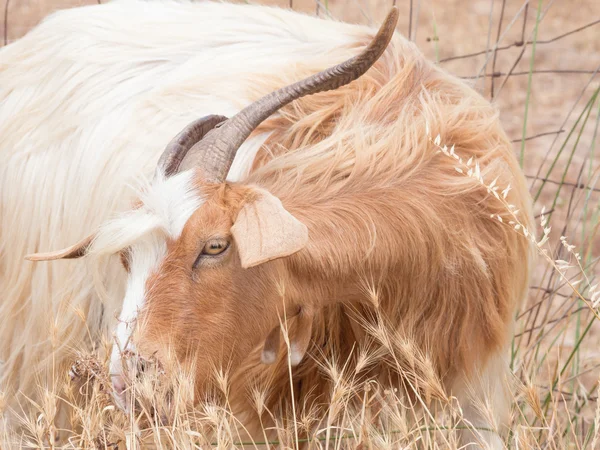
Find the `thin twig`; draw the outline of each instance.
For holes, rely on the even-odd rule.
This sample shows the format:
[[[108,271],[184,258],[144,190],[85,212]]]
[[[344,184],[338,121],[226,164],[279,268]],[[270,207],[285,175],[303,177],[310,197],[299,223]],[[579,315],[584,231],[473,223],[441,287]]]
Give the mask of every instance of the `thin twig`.
[[[412,25],[413,5],[413,0],[409,0],[409,15],[408,34],[408,39],[411,40],[412,32]]]
[[[532,81],[533,77],[536,48],[537,45],[539,25],[543,18],[542,14],[542,4],[543,0],[539,0],[537,9],[536,20],[533,32],[533,40],[528,75],[528,79],[525,102],[523,121],[522,141],[521,144],[519,160],[521,169],[524,167],[525,141],[524,138],[526,137],[527,129],[528,115],[530,103],[530,99],[532,88]]]
[[[501,35],[499,41],[501,42],[516,22],[518,18],[524,10],[530,0],[525,0],[525,1],[519,10],[515,15]],[[488,63],[490,59],[490,54],[486,52],[486,57],[484,62],[478,73],[480,75],[486,72],[486,68]],[[549,8],[555,0],[550,0],[548,7]],[[498,44],[494,45],[494,50],[498,48]]]
[[[590,77],[585,85],[581,90],[579,95],[569,111],[560,127],[562,129],[566,124],[570,118],[577,105],[581,99],[594,78],[595,74],[600,70],[600,65],[598,65],[594,74]],[[536,177],[540,176],[542,169],[545,165],[546,162],[558,139],[559,135],[556,136],[545,154],[542,163],[540,164],[536,173]],[[530,190],[532,190],[535,183],[535,179],[531,186],[530,185]]]
[[[559,134],[565,132],[565,131],[566,130],[562,129],[557,131],[540,133],[535,135],[529,136],[525,138],[526,141],[535,139],[537,138],[546,136]],[[519,143],[524,139],[520,138],[517,138],[519,139],[514,139],[510,141],[513,143]]]
[[[420,12],[421,0],[417,0],[417,4],[415,14],[415,20],[413,33],[412,40],[416,42],[418,29]]]
[[[515,338],[520,337],[526,334],[526,333],[530,333],[537,330],[543,329],[545,326],[559,322],[581,311],[589,309],[587,305],[578,308],[574,310],[570,310],[564,313],[561,317],[554,319],[548,321],[539,325],[536,325],[522,331],[514,335]]]
[[[578,205],[579,201],[583,196],[578,198],[575,202],[575,197],[577,190],[573,189],[570,196],[567,208],[566,219],[565,217],[563,228],[561,232],[561,236],[566,236],[568,227],[571,222],[571,217],[572,213]],[[575,184],[578,185],[583,184],[581,181],[587,162],[589,155],[587,153],[581,165]],[[591,192],[597,191],[600,192],[600,189],[595,189],[595,181],[590,187],[589,182],[585,184],[585,189],[588,190],[588,199]],[[584,128],[586,121],[583,124],[578,138],[574,145],[574,151],[575,151]],[[563,176],[563,182],[561,186],[559,186],[559,192],[562,185],[569,185],[564,180],[566,174],[566,170]],[[590,106],[590,113],[594,108],[593,102]]]
[[[536,44],[544,44],[551,43],[587,28],[591,27],[600,23],[600,18],[583,26],[565,33],[546,40],[538,40]],[[440,63],[454,60],[468,58],[483,55],[488,51],[484,50],[468,54],[454,56],[446,58],[440,59]],[[512,44],[497,48],[498,51],[506,50],[515,47],[520,47],[524,45],[529,45],[533,43],[533,41],[529,40],[526,42],[516,42]]]
[[[8,41],[8,12],[10,0],[6,0],[4,14],[4,45],[7,45]]]
[[[544,294],[542,299],[536,302],[523,311],[517,316],[517,320],[519,320],[529,313],[530,313],[541,304],[552,297],[557,296],[568,299],[572,298],[574,294],[572,293],[568,295],[561,293],[556,290],[549,289],[545,287],[541,286],[530,286],[529,289],[533,290],[537,290],[543,292]],[[564,304],[559,307],[560,310]]]
[[[325,5],[319,0],[315,0],[315,1],[319,8],[318,9],[318,13],[321,13],[319,12],[324,11],[327,16],[328,17],[332,19],[334,19],[334,18],[330,12],[328,7],[326,3]]]
[[[586,155],[586,160],[591,157],[590,165],[588,169],[587,180],[587,184],[593,188],[597,185],[600,180],[600,165],[596,169],[592,169],[593,163],[596,159],[596,155],[594,153],[596,145],[596,140],[600,126],[600,103],[599,101],[597,111],[596,122],[594,128],[594,132],[591,139],[589,151]],[[581,209],[579,218],[575,226],[578,228],[582,224],[582,236],[585,236],[586,226],[584,217],[587,217],[588,213],[588,206],[591,194],[589,190],[585,197],[584,205]],[[591,238],[594,239],[596,233],[592,231]],[[600,222],[598,222],[594,228],[598,229]],[[591,249],[587,250],[591,252]]]
[[[523,57],[528,46],[524,45],[521,49],[518,56],[514,61],[507,75],[498,89],[496,93],[496,97],[498,97],[510,78],[519,63]],[[525,37],[527,18],[529,3],[527,3],[525,9],[523,13],[524,18],[520,42],[522,43],[525,42]],[[540,20],[542,20],[552,3],[552,1],[543,13]],[[536,26],[531,34],[534,34],[538,24],[536,19]]]
[[[594,21],[582,26],[578,28],[557,36],[553,38],[545,40],[541,40],[537,42],[539,43],[543,43],[544,44],[551,43],[558,40],[573,34],[600,23],[600,19]]]
[[[567,295],[559,292],[555,289],[550,289],[546,287],[542,286],[530,285],[529,289],[541,291],[548,294],[552,294],[552,296],[556,295],[565,298],[570,298],[574,296],[573,292]],[[545,216],[551,214],[551,210],[547,211],[545,211],[543,215]],[[566,286],[566,282],[565,284],[561,285],[558,289],[564,288]],[[542,214],[538,215],[542,217]],[[519,318],[521,317],[520,315]]]
[[[588,189],[594,192],[600,192],[600,188],[590,188],[587,184],[583,183],[576,183],[562,182],[546,178],[541,177],[537,177],[533,175],[526,175],[526,178],[533,179],[541,181],[552,184],[561,185],[572,187],[579,189]]]
[[[573,190],[570,197],[567,210],[567,214],[565,222],[564,229],[561,235],[566,236],[566,229],[570,221],[572,209],[572,206],[574,210],[573,203],[576,190]],[[579,186],[584,184],[581,182],[586,165],[589,157],[589,152],[585,156],[578,173],[577,179],[575,184]],[[600,189],[595,188],[593,185],[590,188],[589,183],[585,183],[585,187],[587,189],[591,192],[596,191],[600,191]],[[594,105],[591,105],[590,110],[594,110]],[[562,184],[568,185],[566,182]],[[578,198],[577,203],[578,205],[579,200]]]
[[[595,74],[596,70],[575,69],[571,70],[553,69],[544,69],[542,70],[534,70],[530,73],[537,74]],[[529,75],[530,71],[523,71],[519,72],[507,73],[500,72],[485,74],[484,77],[489,78],[498,78],[504,76],[511,75],[518,76]],[[471,76],[462,76],[459,78],[466,79],[476,79],[481,76],[473,75]]]
[[[523,14],[523,25],[522,30],[520,43],[525,41],[526,23],[527,24],[528,11],[529,3],[527,3]]]
[[[490,47],[492,24],[493,18],[494,0],[490,0],[490,7],[488,17],[488,29],[486,43],[486,58],[484,62],[483,66],[479,71],[478,75],[475,77],[477,81],[476,81],[475,85],[477,85],[481,74],[487,72],[487,64],[490,58]],[[495,51],[497,45],[496,43],[493,50]],[[485,90],[485,80],[483,88]]]
[[[497,46],[499,45],[500,41],[502,26],[503,19],[505,10],[506,0],[503,0],[501,10],[497,34],[496,45],[494,49],[492,65],[492,74],[496,73],[495,69],[496,65],[497,57],[498,53],[497,52]],[[495,77],[492,77],[491,82],[491,89],[490,94],[492,100],[494,97],[494,83]]]
[[[551,209],[547,211],[545,211],[534,216],[535,219],[538,219],[544,216],[552,214],[552,212],[554,212],[555,211]]]
[[[551,299],[555,295],[562,296],[568,300],[573,297],[574,293],[569,295],[561,295],[558,291],[568,285],[568,280],[563,280],[555,289],[551,289],[543,287],[531,286],[530,289],[538,289],[545,292],[549,295],[529,308],[521,314],[518,318],[519,319],[528,313],[531,318],[531,313],[536,310],[535,318],[533,324],[537,323],[537,317],[542,304],[547,300]],[[528,348],[525,352],[525,355],[537,347],[545,337],[545,335],[540,335],[534,344],[531,345],[530,339],[527,344]],[[598,257],[584,267],[584,270],[592,270],[597,262],[600,261],[600,257]],[[553,324],[548,332],[553,330],[557,325],[557,323]],[[575,305],[575,302],[571,302],[571,307]],[[553,302],[548,302],[549,306]],[[531,340],[532,334],[529,334]],[[555,274],[554,270],[551,275]],[[558,308],[560,309],[565,303]],[[528,318],[526,322],[530,322]]]
[[[499,88],[496,94],[498,96],[503,89],[510,77],[514,72],[514,71],[524,55],[527,48],[526,46],[523,46],[519,54],[513,63],[505,78]]]

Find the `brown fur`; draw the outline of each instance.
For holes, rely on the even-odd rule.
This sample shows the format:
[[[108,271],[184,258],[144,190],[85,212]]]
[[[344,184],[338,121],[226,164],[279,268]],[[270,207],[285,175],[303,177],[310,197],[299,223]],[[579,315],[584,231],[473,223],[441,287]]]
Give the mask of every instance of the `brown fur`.
[[[426,121],[435,137],[439,132],[443,144],[454,145],[462,159],[477,158],[486,181],[513,188],[507,200],[518,207],[523,224],[530,225],[530,199],[509,142],[499,124],[496,111],[471,89],[425,61],[410,43],[394,40],[392,47],[366,76],[339,90],[300,99],[258,130],[274,132],[258,156],[248,183],[211,186],[199,182],[199,189],[209,200],[190,218],[179,241],[170,243],[167,260],[148,281],[142,341],[148,351],[161,351],[158,342],[168,341],[181,361],[193,354],[198,380],[197,395],[202,396],[214,365],[229,367],[234,375],[232,393],[239,408],[248,412],[247,389],[256,383],[271,385],[269,408],[290,405],[286,352],[281,352],[277,363],[269,367],[260,363],[261,344],[286,311],[288,317],[304,309],[314,313],[310,354],[294,370],[295,394],[298,400],[311,393],[315,398],[327,392],[327,381],[318,366],[330,356],[344,362],[356,344],[367,339],[357,321],[371,321],[377,311],[400,334],[409,338],[432,360],[436,371],[449,389],[485,366],[489,357],[501,353],[509,342],[513,316],[526,291],[530,253],[528,240],[506,224],[490,218],[491,214],[507,213],[479,182],[455,171],[455,161],[441,153],[426,138]],[[287,210],[309,228],[309,244],[297,254],[245,270],[240,265],[234,242],[218,265],[191,269],[206,238],[217,236],[231,239],[229,231],[243,202],[249,201],[252,183],[278,196]],[[290,81],[273,77],[256,86],[257,96]],[[297,78],[321,68],[305,67],[293,75]],[[376,305],[368,288],[376,289]]]

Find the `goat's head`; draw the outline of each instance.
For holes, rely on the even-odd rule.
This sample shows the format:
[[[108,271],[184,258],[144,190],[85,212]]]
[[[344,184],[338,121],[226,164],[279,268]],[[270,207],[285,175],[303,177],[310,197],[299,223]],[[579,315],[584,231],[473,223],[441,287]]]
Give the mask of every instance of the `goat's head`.
[[[110,225],[147,230],[143,238],[135,239],[123,248],[116,248],[129,275],[127,288],[112,363],[116,391],[121,392],[124,388],[120,351],[134,348],[129,342],[132,329],[130,321],[137,321],[136,348],[140,353],[156,355],[160,361],[174,356],[179,361],[191,361],[196,370],[197,392],[201,392],[214,367],[220,365],[234,368],[253,347],[264,341],[263,362],[273,362],[278,346],[278,327],[283,317],[298,314],[307,326],[301,326],[292,343],[291,363],[299,363],[307,348],[310,335],[310,307],[284,303],[280,282],[285,265],[281,259],[302,250],[309,240],[308,228],[286,210],[278,198],[259,187],[224,182],[237,150],[259,124],[280,108],[301,96],[337,88],[361,76],[380,57],[392,37],[398,14],[395,7],[388,15],[378,34],[361,54],[311,77],[265,96],[229,119],[222,116],[207,116],[192,123],[173,139],[160,158],[153,183],[154,188],[161,190],[160,198],[142,199],[138,208]],[[89,237],[65,250],[28,256],[32,261],[83,257],[102,235]],[[151,215],[161,210],[161,220]]]

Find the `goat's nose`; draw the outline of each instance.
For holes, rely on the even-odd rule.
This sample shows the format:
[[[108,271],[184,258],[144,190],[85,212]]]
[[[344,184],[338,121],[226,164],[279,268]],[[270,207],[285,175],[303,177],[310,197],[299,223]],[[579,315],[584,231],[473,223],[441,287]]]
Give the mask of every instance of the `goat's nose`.
[[[113,397],[117,407],[121,408],[124,412],[129,413],[127,395],[126,388],[127,390],[127,384],[123,375],[119,374],[112,374],[111,377],[113,389]]]
[[[124,395],[126,388],[126,383],[124,377],[121,375],[113,375],[112,378],[112,383],[114,390],[116,394],[117,395],[121,397]]]
[[[132,362],[129,353],[132,351],[128,348],[121,352],[119,345],[114,345],[111,356],[110,367],[111,380],[113,389],[113,397],[117,406],[127,412],[128,411],[127,390],[127,381],[126,381],[131,374]]]

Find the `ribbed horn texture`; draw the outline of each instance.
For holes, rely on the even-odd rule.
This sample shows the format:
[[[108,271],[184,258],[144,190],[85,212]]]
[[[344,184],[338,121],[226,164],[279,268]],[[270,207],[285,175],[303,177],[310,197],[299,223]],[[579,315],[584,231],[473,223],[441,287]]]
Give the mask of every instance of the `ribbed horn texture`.
[[[180,163],[178,169],[182,171],[195,167],[199,167],[208,181],[221,182],[226,178],[237,151],[250,134],[265,120],[279,109],[293,101],[304,96],[335,89],[347,84],[363,75],[381,56],[392,38],[398,18],[398,9],[393,7],[375,37],[365,50],[358,55],[346,61],[293,84],[282,88],[263,97],[250,105],[223,123],[217,128],[212,129],[179,159]],[[185,137],[185,142],[190,141]]]
[[[219,124],[227,120],[227,117],[218,115],[210,115],[201,118],[191,123],[174,138],[170,142],[165,149],[162,154],[157,165],[158,170],[162,171],[166,176],[170,176],[179,171],[180,165],[190,149],[197,143],[211,130]]]

